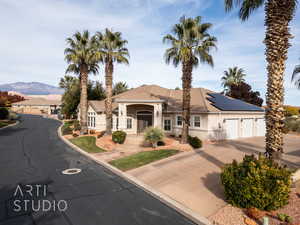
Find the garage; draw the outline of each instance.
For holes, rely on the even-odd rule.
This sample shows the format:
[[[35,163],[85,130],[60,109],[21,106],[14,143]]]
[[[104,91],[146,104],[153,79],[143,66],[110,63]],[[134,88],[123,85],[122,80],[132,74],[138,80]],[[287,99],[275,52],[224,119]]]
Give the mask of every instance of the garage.
[[[254,120],[251,118],[245,118],[247,119],[242,119],[241,122],[241,137],[246,138],[248,137],[252,137],[253,135],[253,124]]]
[[[238,124],[239,120],[237,119],[227,119],[225,120],[225,124],[226,138],[229,139],[234,139],[238,138]]]
[[[265,123],[265,119],[263,118],[258,118],[256,121],[256,136],[265,136],[266,130]]]

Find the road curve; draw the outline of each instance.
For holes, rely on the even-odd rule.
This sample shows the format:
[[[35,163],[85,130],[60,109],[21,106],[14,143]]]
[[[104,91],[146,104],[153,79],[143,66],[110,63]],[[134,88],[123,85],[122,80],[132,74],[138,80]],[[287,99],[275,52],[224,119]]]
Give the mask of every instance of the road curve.
[[[20,124],[0,131],[0,225],[188,225],[193,223],[173,209],[165,205],[142,190],[98,164],[75,151],[68,146],[58,137],[57,132],[60,122],[53,120],[31,115],[22,115]],[[78,168],[83,171],[74,175],[63,175],[62,171],[69,168]]]

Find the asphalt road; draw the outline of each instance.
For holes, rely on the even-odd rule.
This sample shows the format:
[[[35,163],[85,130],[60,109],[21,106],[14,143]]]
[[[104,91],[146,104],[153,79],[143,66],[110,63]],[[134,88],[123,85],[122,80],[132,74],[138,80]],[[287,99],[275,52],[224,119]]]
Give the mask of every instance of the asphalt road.
[[[0,131],[0,225],[129,225],[182,225],[195,224],[176,211],[165,205],[142,190],[73,150],[59,139],[57,132],[60,122],[38,116],[22,115],[20,124]],[[73,175],[63,175],[62,171],[69,168],[79,168],[83,172]]]

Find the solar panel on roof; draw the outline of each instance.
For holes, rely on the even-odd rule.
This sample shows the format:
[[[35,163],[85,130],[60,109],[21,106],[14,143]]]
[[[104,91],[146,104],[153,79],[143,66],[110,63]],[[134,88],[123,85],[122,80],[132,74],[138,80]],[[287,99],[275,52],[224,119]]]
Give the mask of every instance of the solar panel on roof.
[[[233,99],[218,93],[210,93],[207,95],[211,96],[207,99],[212,103],[212,105],[220,110],[225,111],[256,111],[261,112],[265,111],[263,109],[259,107],[245,102],[237,99]]]

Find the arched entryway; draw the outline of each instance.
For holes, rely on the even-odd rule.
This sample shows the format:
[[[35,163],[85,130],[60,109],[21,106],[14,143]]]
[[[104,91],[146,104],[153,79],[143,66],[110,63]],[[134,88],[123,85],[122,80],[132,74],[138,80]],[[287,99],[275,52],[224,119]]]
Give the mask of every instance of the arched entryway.
[[[137,111],[137,132],[139,133],[144,132],[144,130],[148,127],[154,126],[153,125],[153,113],[152,111],[144,110],[142,111]]]

